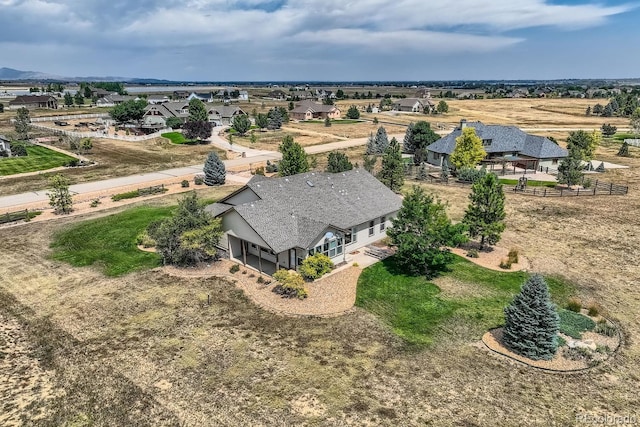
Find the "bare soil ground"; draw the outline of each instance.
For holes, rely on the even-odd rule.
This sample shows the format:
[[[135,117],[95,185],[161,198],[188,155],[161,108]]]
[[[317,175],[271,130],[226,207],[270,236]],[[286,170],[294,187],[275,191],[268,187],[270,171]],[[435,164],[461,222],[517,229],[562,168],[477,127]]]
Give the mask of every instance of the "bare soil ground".
[[[638,183],[640,159],[621,159],[613,156],[614,148],[601,148],[597,156],[633,167],[604,173],[608,180],[629,182],[632,190],[627,197],[565,198],[546,199],[507,195],[507,228],[500,246],[517,249],[530,260],[534,272],[563,275],[577,284],[577,296],[586,302],[599,301],[607,316],[621,323],[626,340],[619,354],[610,362],[585,374],[554,376],[506,363],[476,346],[485,331],[474,329],[473,320],[447,325],[437,345],[420,351],[406,349],[387,327],[362,309],[337,318],[286,318],[259,309],[226,279],[177,277],[159,270],[136,273],[120,278],[106,278],[94,268],[75,268],[47,259],[51,233],[81,218],[68,218],[0,230],[0,311],[5,325],[16,319],[25,344],[34,350],[29,362],[41,369],[8,370],[26,384],[37,380],[43,371],[50,372],[52,399],[41,399],[10,416],[5,423],[19,423],[18,414],[33,425],[59,425],[90,419],[96,425],[347,425],[530,426],[573,425],[578,413],[625,414],[638,410],[640,377],[639,312],[640,308],[640,269],[636,261],[640,245]],[[424,185],[449,203],[450,216],[459,221],[467,204],[468,189]],[[2,405],[12,408],[33,394],[28,390],[6,398]],[[442,284],[444,292],[475,292],[452,284]],[[27,357],[10,351],[4,358]]]

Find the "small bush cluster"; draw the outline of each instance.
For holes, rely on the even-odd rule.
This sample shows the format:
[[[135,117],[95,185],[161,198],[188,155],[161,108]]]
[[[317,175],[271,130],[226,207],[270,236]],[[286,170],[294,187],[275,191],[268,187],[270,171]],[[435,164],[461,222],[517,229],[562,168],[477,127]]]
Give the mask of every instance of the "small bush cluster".
[[[473,168],[462,168],[457,171],[457,178],[459,181],[466,182],[474,183],[478,181],[482,178],[487,174],[486,168],[477,169]]]
[[[150,195],[167,192],[168,188],[161,186],[156,186],[154,187],[145,188],[123,193],[116,194],[111,197],[112,201],[117,201],[126,199],[137,198],[137,197]]]
[[[559,310],[558,314],[560,318],[560,332],[575,339],[580,339],[583,332],[594,330],[596,325],[594,321],[587,316],[567,310]]]
[[[477,249],[476,249],[473,248],[468,250],[466,256],[472,258],[479,258],[479,253]]]
[[[276,163],[272,163],[268,160],[267,159],[266,168],[266,172],[271,173],[273,173],[278,172],[278,166]]]
[[[93,208],[98,206],[101,202],[98,198],[91,200],[90,207],[92,207]]]
[[[305,259],[300,267],[300,273],[305,280],[312,281],[318,279],[332,270],[334,266],[329,257],[320,253],[318,253]]]
[[[581,311],[582,305],[579,299],[575,298],[570,298],[567,303],[566,305],[566,309],[570,311],[578,313]]]
[[[594,330],[596,333],[607,336],[612,337],[616,336],[617,332],[617,330],[615,326],[604,319],[602,319],[596,323]]]
[[[305,282],[301,275],[294,271],[290,270],[278,270],[272,277],[279,283],[273,288],[273,292],[278,294],[285,298],[294,298],[303,299],[308,297],[308,293],[305,287]]]
[[[195,175],[194,180],[194,184],[197,185],[203,185],[204,183],[204,175],[198,174],[200,175]]]
[[[505,269],[511,269],[512,265],[513,264],[517,264],[519,260],[519,256],[518,251],[517,249],[511,249],[508,254],[506,259],[501,261],[499,265],[500,268]]]
[[[230,267],[229,272],[232,274],[234,274],[240,270],[240,266],[237,264],[235,264]]]
[[[154,239],[150,237],[147,230],[145,230],[139,234],[136,238],[136,244],[139,246],[143,246],[144,248],[148,248],[155,247],[156,243]]]
[[[181,187],[184,188],[188,188],[189,186],[190,185],[188,180],[182,180],[181,183]]]
[[[255,169],[257,170],[254,171],[254,175],[260,175],[264,176],[265,174],[265,168],[262,166],[259,167]]]
[[[594,302],[591,302],[587,308],[588,312],[588,315],[592,317],[595,317],[599,315],[601,311],[601,308],[598,303]]]

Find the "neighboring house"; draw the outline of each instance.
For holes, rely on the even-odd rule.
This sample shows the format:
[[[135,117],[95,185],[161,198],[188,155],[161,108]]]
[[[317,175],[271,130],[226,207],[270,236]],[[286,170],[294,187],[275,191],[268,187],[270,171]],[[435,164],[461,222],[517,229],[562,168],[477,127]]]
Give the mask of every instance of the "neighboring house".
[[[321,89],[315,89],[312,93],[313,93],[313,95],[317,100],[321,101],[325,99],[336,99],[336,97],[335,93],[329,90]]]
[[[191,93],[192,92],[184,91],[174,91],[173,94],[172,99],[175,100],[180,100],[188,98]]]
[[[426,99],[410,98],[403,98],[405,99],[400,99],[395,103],[393,107],[394,111],[409,112],[424,112],[426,108],[429,113],[433,108],[433,104],[430,100]]]
[[[289,113],[291,118],[298,120],[325,119],[325,118],[336,119],[341,118],[341,111],[337,106],[320,104],[312,101],[307,100],[297,104]]]
[[[105,107],[112,107],[121,104],[126,101],[131,100],[138,100],[139,98],[133,96],[112,94],[114,95],[108,95],[102,98],[99,98],[96,102],[96,106]]]
[[[269,99],[278,100],[285,100],[287,97],[287,93],[280,89],[276,89],[269,92],[266,97]]]
[[[528,134],[514,126],[490,125],[485,125],[480,122],[469,122],[461,120],[460,125],[451,133],[428,146],[427,163],[441,166],[455,149],[457,137],[461,135],[463,128],[468,127],[474,128],[478,137],[482,140],[487,156],[483,162],[492,163],[498,163],[507,162],[511,165],[530,170],[535,170],[541,167],[557,169],[559,161],[568,155],[567,151],[545,137]]]
[[[0,134],[0,152],[6,152],[9,157],[11,156],[11,152],[10,141],[6,136]]]
[[[101,88],[91,88],[91,97],[94,98],[103,98],[107,96],[111,95],[114,93]]]
[[[281,178],[271,178],[255,175],[245,186],[216,203],[207,206],[206,210],[222,220],[223,236],[219,246],[227,251],[229,258],[245,265],[251,265],[263,272],[272,273],[280,268],[296,269],[306,257],[318,253],[326,254],[336,264],[347,261],[347,254],[383,238],[401,206],[401,198],[363,169],[356,169],[343,173],[307,173]]]
[[[295,90],[289,92],[289,99],[295,101],[302,101],[311,98],[313,98],[312,94],[309,91],[305,90]]]
[[[13,100],[9,102],[9,109],[20,109],[18,108],[36,109],[40,108],[47,109],[57,109],[58,107],[57,99],[55,97],[48,95],[22,95],[17,97]]]
[[[249,96],[248,91],[244,90],[240,90],[242,91],[239,91],[239,95],[237,99],[241,101],[247,101],[249,100]]]
[[[189,102],[185,100],[183,101],[173,101],[160,104],[152,104],[146,105],[142,128],[161,129],[166,127],[166,120],[171,117],[176,117],[186,121],[189,115]],[[243,110],[236,106],[222,105],[208,105],[207,110],[210,122],[217,126],[226,125],[230,124],[234,116],[241,114],[246,114]]]
[[[425,88],[421,88],[417,90],[415,94],[415,98],[431,98],[431,94],[429,89]]]
[[[214,98],[214,94],[212,92],[206,93],[200,93],[192,92],[187,98],[187,100],[198,99],[206,103],[213,102]]]

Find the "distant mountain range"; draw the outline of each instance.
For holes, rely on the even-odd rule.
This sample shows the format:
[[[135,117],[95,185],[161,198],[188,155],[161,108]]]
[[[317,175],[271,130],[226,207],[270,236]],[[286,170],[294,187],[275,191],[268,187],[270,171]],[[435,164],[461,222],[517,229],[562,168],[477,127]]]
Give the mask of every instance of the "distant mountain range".
[[[116,77],[114,76],[98,77],[71,77],[55,75],[37,71],[25,71],[4,67],[0,68],[0,81],[35,81],[39,82],[46,81],[77,82],[94,82],[99,81],[104,82],[113,81],[134,83],[141,84],[161,84],[176,83],[172,81],[156,79]]]

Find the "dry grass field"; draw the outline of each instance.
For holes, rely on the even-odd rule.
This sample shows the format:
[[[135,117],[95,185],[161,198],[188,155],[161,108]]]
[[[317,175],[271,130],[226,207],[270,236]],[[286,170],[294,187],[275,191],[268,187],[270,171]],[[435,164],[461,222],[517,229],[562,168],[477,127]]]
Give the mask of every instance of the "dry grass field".
[[[482,332],[471,323],[448,324],[439,331],[437,344],[422,350],[409,349],[377,318],[361,309],[339,318],[284,318],[258,309],[231,283],[223,279],[174,278],[159,269],[107,279],[97,267],[76,268],[48,259],[51,234],[83,218],[67,218],[0,230],[0,373],[0,384],[6,384],[0,406],[0,425],[71,426],[205,426],[209,425],[412,426],[559,426],[576,425],[576,414],[640,415],[640,343],[640,305],[639,228],[640,150],[634,149],[632,159],[615,158],[616,146],[600,148],[596,157],[629,165],[633,168],[606,173],[604,179],[631,184],[628,197],[546,199],[507,195],[507,227],[501,246],[518,248],[537,272],[562,275],[573,282],[582,301],[597,301],[611,318],[618,320],[627,339],[619,354],[606,364],[583,374],[553,375],[512,364],[487,353],[478,345]],[[449,204],[450,216],[459,221],[467,203],[468,189],[425,185]],[[174,203],[175,196],[149,202]],[[457,283],[455,288],[470,287],[474,284]],[[103,211],[86,217],[109,214]]]

